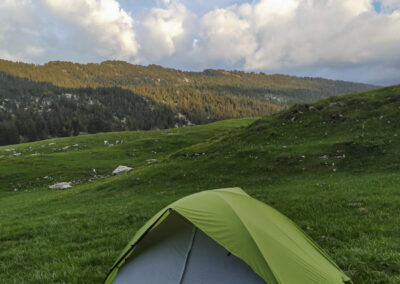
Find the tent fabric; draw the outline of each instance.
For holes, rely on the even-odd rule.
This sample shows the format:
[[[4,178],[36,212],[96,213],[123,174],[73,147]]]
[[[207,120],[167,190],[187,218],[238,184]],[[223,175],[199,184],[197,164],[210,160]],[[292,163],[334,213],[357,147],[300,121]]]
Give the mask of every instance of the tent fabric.
[[[222,283],[239,284],[243,283],[252,284],[265,284],[265,281],[252,270],[249,266],[229,252],[177,213],[172,213],[158,226],[153,230],[139,243],[135,252],[126,262],[119,271],[113,282],[115,284],[141,284],[145,283],[182,284],[199,284]]]
[[[134,253],[138,243],[150,232],[165,221],[172,212],[176,212],[187,220],[221,246],[248,265],[258,275],[269,284],[280,283],[343,283],[350,280],[322,250],[300,229],[286,217],[271,207],[252,198],[239,188],[227,188],[200,192],[183,198],[171,204],[159,212],[144,225],[136,234],[120,256],[107,277],[104,283],[111,283],[129,256]]]
[[[169,217],[152,231],[139,243],[135,252],[129,259],[124,266],[122,266],[113,282],[115,284],[131,284],[156,283],[175,284],[180,283],[185,266],[186,261],[193,237],[194,233],[194,228],[192,224],[185,220],[177,214],[170,214]]]
[[[267,283],[246,264],[240,259],[233,255],[220,245],[213,240],[200,230],[196,230],[195,238],[193,244],[185,269],[181,282],[176,282],[174,283],[191,284],[208,284],[212,283],[247,284],[265,284]]]

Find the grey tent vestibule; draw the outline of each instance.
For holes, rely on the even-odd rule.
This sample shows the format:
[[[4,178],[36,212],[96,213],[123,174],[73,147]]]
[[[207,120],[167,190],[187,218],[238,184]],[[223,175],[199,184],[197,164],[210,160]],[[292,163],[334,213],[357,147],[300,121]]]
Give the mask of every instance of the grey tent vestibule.
[[[250,267],[214,241],[203,232],[175,213],[173,211],[166,221],[161,224],[146,236],[138,247],[134,257],[123,266],[119,271],[113,283],[119,284],[144,283],[186,284],[205,283],[258,283],[266,283],[263,279],[252,271]]]
[[[349,279],[323,251],[292,222],[273,208],[252,198],[239,188],[229,188],[217,190],[205,191],[182,198],[163,209],[147,222],[136,234],[116,262],[105,279],[105,283],[126,284],[216,284],[224,283],[235,284],[241,283],[254,284],[297,283],[301,284],[312,283],[318,284],[331,283],[352,283]]]

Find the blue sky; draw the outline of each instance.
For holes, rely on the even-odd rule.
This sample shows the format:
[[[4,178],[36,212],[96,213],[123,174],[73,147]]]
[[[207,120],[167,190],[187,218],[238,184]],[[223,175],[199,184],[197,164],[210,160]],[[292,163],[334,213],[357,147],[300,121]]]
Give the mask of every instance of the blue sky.
[[[200,70],[208,68],[238,69],[248,71],[290,74],[300,76],[313,76],[386,85],[400,83],[400,0],[261,0],[245,1],[223,0],[206,1],[196,0],[52,0],[1,0],[0,5],[0,58],[42,64],[52,60],[65,60],[84,63],[108,60],[123,60],[137,64],[156,64],[184,70]]]
[[[377,13],[381,13],[382,11],[382,5],[380,1],[373,1],[372,4],[374,8],[374,9]]]

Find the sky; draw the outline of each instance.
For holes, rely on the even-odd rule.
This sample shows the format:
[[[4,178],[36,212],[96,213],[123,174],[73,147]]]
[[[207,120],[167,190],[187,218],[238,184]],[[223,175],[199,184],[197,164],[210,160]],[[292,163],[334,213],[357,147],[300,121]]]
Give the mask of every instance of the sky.
[[[84,63],[111,60],[122,60],[141,65],[154,64],[185,70],[197,71],[210,68],[256,72],[289,74],[299,76],[319,77],[384,85],[400,84],[400,0],[254,0],[250,1],[216,0],[211,1],[193,0],[0,0],[0,58],[9,60],[43,64],[49,61],[60,60]]]

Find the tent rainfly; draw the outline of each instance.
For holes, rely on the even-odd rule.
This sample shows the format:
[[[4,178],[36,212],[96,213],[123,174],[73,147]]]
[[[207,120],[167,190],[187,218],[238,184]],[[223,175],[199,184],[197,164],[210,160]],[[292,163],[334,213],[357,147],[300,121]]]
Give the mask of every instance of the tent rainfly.
[[[223,283],[236,284],[242,283],[251,284],[302,283],[328,284],[351,283],[350,279],[340,269],[308,236],[289,219],[271,207],[252,198],[239,188],[227,188],[200,192],[183,198],[171,204],[152,217],[135,235],[116,262],[105,279],[105,283],[153,284],[219,284]]]

